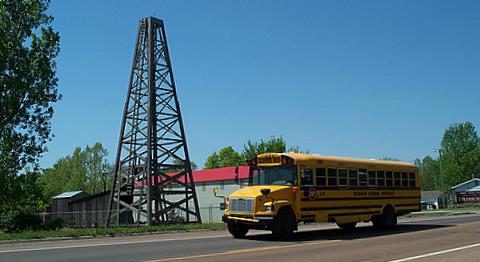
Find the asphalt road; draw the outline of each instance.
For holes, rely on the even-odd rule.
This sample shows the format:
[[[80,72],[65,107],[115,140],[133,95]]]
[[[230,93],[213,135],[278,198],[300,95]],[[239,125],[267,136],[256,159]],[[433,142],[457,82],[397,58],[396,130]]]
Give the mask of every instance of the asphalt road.
[[[0,261],[166,261],[321,261],[463,261],[480,261],[480,215],[463,215],[450,217],[406,219],[400,220],[397,229],[388,232],[375,230],[368,224],[363,224],[352,232],[346,232],[329,224],[311,225],[303,226],[292,241],[274,241],[268,232],[254,231],[248,234],[246,239],[234,239],[226,232],[205,231],[201,232],[124,237],[15,243],[0,243]]]

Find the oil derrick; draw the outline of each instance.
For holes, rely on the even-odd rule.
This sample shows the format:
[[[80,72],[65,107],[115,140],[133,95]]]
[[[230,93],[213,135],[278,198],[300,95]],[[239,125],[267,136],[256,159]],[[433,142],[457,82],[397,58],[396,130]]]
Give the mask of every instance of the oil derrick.
[[[151,17],[140,20],[128,89],[128,93],[124,109],[120,135],[117,152],[114,176],[107,216],[106,226],[123,224],[150,225],[166,223],[193,222],[201,222],[200,214],[187,146],[183,123],[168,50],[163,20]]]

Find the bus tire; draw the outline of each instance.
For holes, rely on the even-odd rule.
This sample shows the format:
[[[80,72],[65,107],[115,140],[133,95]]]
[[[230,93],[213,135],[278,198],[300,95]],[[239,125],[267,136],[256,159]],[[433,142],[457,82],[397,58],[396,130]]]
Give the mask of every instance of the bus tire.
[[[358,222],[351,222],[349,223],[337,223],[337,226],[342,229],[345,230],[350,231],[354,229],[357,223]]]
[[[384,225],[385,229],[392,229],[396,226],[397,222],[397,216],[393,207],[391,206],[387,206],[384,210],[383,214],[382,215],[384,221]]]
[[[383,229],[383,226],[382,219],[381,215],[374,215],[376,216],[372,216],[371,220],[374,228],[377,229]]]
[[[395,213],[395,211],[392,206],[388,205],[384,209],[382,214],[380,215],[373,216],[372,219],[373,226],[377,229],[385,230],[386,229],[390,229],[394,228],[397,223],[397,216]]]
[[[287,240],[292,238],[293,236],[294,231],[296,227],[296,220],[294,215],[290,209],[289,209],[283,208],[285,209],[281,209],[273,221],[271,226],[271,230],[274,238],[278,239]]]
[[[235,223],[228,223],[227,226],[228,230],[233,237],[236,238],[244,238],[247,233],[248,233],[249,229],[248,227],[243,225],[239,225]]]

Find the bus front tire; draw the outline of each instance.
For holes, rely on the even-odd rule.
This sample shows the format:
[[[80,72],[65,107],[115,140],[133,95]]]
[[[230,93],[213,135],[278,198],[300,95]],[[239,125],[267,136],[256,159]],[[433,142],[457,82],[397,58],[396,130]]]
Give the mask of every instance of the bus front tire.
[[[287,209],[282,209],[284,210],[280,210],[278,214],[275,218],[272,223],[271,229],[272,231],[273,237],[277,239],[287,240],[292,238],[293,236],[294,231],[296,227],[296,223],[295,218],[291,211]]]
[[[243,225],[239,225],[234,223],[228,223],[227,228],[231,235],[235,238],[244,238],[247,233],[248,233],[249,229],[249,228]]]
[[[351,222],[349,223],[337,223],[337,226],[342,229],[347,230],[349,231],[354,229],[357,223],[358,222]]]

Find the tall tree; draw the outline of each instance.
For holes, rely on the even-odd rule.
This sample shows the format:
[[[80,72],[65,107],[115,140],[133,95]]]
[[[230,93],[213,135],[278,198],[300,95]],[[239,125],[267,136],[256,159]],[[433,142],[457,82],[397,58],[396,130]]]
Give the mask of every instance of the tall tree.
[[[81,190],[91,194],[95,194],[109,189],[111,185],[111,178],[105,175],[112,170],[112,165],[107,162],[108,152],[101,143],[96,143],[93,147],[88,146],[83,150],[79,147],[75,148],[73,154],[58,160],[52,168],[44,170],[43,174],[39,179],[45,197],[49,198],[66,191],[76,191]]]
[[[241,155],[230,146],[229,146],[222,149],[218,152],[216,152],[209,156],[204,166],[205,169],[224,167],[233,166],[237,165],[243,161],[243,159]]]
[[[473,124],[469,122],[464,122],[466,123],[454,124],[445,130],[441,143],[441,162],[445,183],[444,190],[454,185],[470,179],[472,174],[480,174],[480,140]]]
[[[204,165],[204,169],[223,167],[230,166],[234,166],[238,164],[244,165],[248,159],[251,159],[255,157],[259,154],[266,153],[280,153],[287,152],[287,146],[285,141],[282,136],[278,137],[279,138],[274,137],[268,140],[264,140],[262,139],[258,142],[254,142],[250,140],[245,144],[243,149],[241,153],[239,153],[230,146],[223,148],[219,152],[215,152],[208,157]],[[288,148],[288,152],[308,153],[309,151],[301,148],[297,146],[292,147]]]
[[[384,157],[380,157],[379,160],[392,161],[401,161],[397,158],[388,156],[382,156]]]
[[[419,169],[421,186],[421,189],[425,191],[432,190],[436,190],[440,189],[440,172],[439,161],[434,159],[430,156],[426,156],[421,160],[417,158],[415,161],[415,163]]]
[[[276,138],[274,137],[266,141],[262,139],[258,142],[247,141],[242,152],[243,159],[251,159],[255,157],[259,154],[266,153],[281,153],[286,152],[287,147],[285,141],[281,135],[280,137]]]
[[[56,68],[55,59],[59,51],[59,34],[52,29],[51,24],[53,17],[45,14],[50,1],[44,0],[1,0],[0,5],[0,107],[2,111],[0,115],[0,192],[0,216],[14,206],[11,200],[12,195],[22,193],[17,191],[18,186],[13,183],[19,182],[15,175],[28,165],[34,166],[45,149],[46,142],[51,138],[50,122],[53,115],[52,104],[60,98],[57,87]]]
[[[191,165],[191,169],[193,170],[197,170],[198,168],[197,164],[193,161],[190,161]],[[182,165],[183,165],[182,160],[178,159],[176,159],[173,161],[175,164]],[[172,169],[172,171],[180,171],[177,169]]]
[[[86,169],[87,185],[87,190],[93,194],[95,194],[107,190],[107,183],[108,177],[104,175],[107,170],[111,168],[106,158],[108,155],[107,149],[103,147],[101,143],[97,143],[92,147],[87,146],[84,151],[84,164]]]

